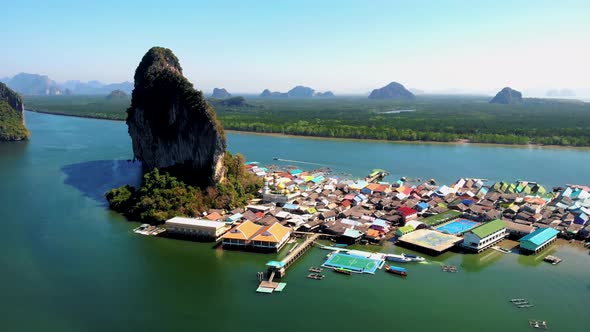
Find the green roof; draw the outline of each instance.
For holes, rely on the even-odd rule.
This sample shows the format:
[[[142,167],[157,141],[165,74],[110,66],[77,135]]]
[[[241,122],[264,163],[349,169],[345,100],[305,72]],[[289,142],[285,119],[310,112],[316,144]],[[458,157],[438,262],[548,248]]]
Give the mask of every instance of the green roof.
[[[461,212],[453,210],[450,210],[445,212],[419,220],[420,221],[430,226],[434,226],[442,223],[456,218],[461,215]]]
[[[496,220],[491,221],[481,225],[469,231],[476,235],[480,238],[484,238],[506,227],[506,225],[504,221],[496,219]]]

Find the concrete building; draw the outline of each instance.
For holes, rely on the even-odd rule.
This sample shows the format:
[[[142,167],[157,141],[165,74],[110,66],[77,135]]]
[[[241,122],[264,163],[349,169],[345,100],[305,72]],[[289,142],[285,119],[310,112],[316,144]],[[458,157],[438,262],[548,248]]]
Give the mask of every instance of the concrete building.
[[[520,239],[520,246],[521,252],[535,254],[544,249],[556,240],[559,231],[553,228],[540,228]]]
[[[504,239],[507,235],[506,223],[501,220],[493,220],[470,230],[464,234],[463,247],[473,251],[480,252],[490,247]]]
[[[230,228],[223,222],[181,217],[175,217],[165,221],[165,227],[168,233],[175,235],[188,236],[203,239],[216,240]]]

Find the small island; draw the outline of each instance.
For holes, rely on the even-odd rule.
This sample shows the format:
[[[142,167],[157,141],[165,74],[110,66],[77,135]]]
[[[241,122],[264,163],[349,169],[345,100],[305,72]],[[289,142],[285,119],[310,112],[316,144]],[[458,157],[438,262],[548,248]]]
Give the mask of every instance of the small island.
[[[206,101],[201,91],[195,90],[192,85],[184,76],[178,59],[171,50],[155,46],[145,54],[135,73],[135,86],[126,122],[129,128],[135,159],[141,162],[145,173],[140,188],[126,186],[109,191],[106,196],[111,208],[137,220],[158,223],[177,215],[194,216],[209,208],[231,208],[245,203],[260,188],[260,181],[245,171],[243,158],[238,155],[234,156],[226,151],[226,140],[223,128],[217,119],[215,111]]]

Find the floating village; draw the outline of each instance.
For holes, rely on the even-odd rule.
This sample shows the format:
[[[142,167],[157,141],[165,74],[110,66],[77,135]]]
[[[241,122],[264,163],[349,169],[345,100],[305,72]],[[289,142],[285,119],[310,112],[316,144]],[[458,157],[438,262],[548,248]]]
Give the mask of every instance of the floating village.
[[[308,171],[291,166],[280,168],[276,166],[263,167],[256,162],[247,162],[246,168],[264,181],[259,197],[246,206],[230,211],[210,210],[200,218],[175,217],[166,221],[162,227],[143,225],[134,230],[140,234],[185,237],[216,242],[225,249],[275,253],[283,249],[288,252],[280,261],[270,260],[264,271],[256,273],[259,284],[257,291],[263,293],[281,292],[287,284],[278,281],[285,276],[290,266],[315,245],[328,253],[321,266],[309,267],[308,279],[324,280],[326,270],[345,275],[362,274],[374,274],[381,270],[403,278],[408,277],[408,272],[404,265],[424,262],[426,258],[418,255],[380,253],[370,249],[371,244],[382,245],[386,242],[429,256],[436,256],[450,250],[466,254],[494,250],[508,254],[538,255],[549,264],[558,264],[562,259],[547,254],[549,247],[558,239],[586,241],[585,246],[590,246],[590,187],[570,184],[563,187],[547,188],[537,182],[525,181],[487,183],[485,179],[461,178],[451,185],[438,185],[436,181],[402,178],[392,183],[382,181],[388,174],[385,170],[374,169],[365,179],[353,180],[334,176],[328,168]],[[523,299],[509,299],[518,308],[529,308],[534,305]],[[530,320],[531,327],[547,329],[547,322]],[[442,265],[441,272],[456,273],[459,268],[451,265]],[[506,249],[501,242],[510,238],[516,245]],[[350,245],[367,245],[367,250],[348,249]]]

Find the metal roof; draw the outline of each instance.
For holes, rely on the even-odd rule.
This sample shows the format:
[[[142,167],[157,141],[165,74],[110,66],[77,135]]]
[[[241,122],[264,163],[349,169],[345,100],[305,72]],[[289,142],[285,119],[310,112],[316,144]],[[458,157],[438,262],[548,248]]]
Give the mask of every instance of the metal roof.
[[[537,246],[540,246],[554,237],[560,232],[553,228],[540,228],[520,239],[520,242],[528,241],[532,243]]]

